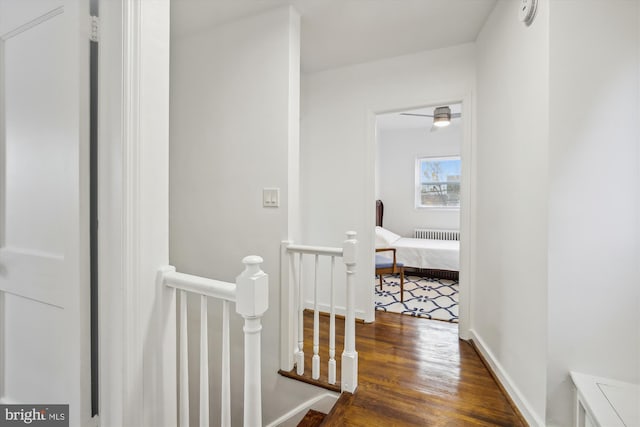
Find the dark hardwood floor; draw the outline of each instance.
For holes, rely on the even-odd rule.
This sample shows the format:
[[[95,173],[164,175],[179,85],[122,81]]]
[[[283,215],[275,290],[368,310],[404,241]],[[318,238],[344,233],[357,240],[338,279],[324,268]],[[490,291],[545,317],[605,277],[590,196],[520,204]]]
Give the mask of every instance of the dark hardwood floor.
[[[355,394],[344,393],[337,404],[324,421],[323,426],[492,426],[526,426],[487,369],[471,344],[458,339],[457,324],[429,320],[391,313],[377,312],[376,322],[371,324],[357,323],[356,347],[359,355],[359,387]],[[306,366],[310,372],[312,347],[312,315],[305,315],[305,338]],[[321,316],[321,368],[326,377],[326,351],[328,317]],[[342,343],[342,326],[337,332],[337,342]],[[340,357],[342,345],[336,351],[336,357]],[[342,325],[343,321],[337,321],[337,325]]]

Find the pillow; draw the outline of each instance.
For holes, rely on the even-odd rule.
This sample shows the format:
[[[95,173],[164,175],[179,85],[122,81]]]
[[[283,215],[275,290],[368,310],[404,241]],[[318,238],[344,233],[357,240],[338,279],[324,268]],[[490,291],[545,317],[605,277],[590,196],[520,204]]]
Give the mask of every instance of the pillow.
[[[376,247],[390,247],[397,240],[402,237],[388,230],[378,226],[376,226]]]

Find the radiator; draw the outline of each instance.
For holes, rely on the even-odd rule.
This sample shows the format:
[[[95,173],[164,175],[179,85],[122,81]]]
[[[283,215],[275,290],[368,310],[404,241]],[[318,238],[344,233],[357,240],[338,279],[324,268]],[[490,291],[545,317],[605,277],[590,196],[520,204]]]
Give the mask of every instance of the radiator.
[[[460,234],[458,230],[449,230],[427,229],[420,228],[414,230],[414,237],[423,239],[444,240],[454,240],[459,241],[459,236]]]

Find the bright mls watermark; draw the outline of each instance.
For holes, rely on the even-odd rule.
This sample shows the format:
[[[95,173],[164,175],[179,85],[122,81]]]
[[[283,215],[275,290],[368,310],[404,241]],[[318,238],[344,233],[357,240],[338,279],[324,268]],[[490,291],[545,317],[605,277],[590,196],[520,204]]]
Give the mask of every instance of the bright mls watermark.
[[[57,405],[0,405],[0,427],[30,426],[41,427],[69,427],[69,405]]]

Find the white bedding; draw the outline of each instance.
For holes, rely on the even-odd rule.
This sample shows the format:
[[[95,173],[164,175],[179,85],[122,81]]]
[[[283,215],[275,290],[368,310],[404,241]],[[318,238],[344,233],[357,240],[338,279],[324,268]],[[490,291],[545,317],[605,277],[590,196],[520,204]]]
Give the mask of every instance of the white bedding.
[[[392,246],[396,248],[397,261],[404,263],[405,266],[418,268],[459,271],[459,241],[453,241],[409,238],[400,238],[394,242]]]
[[[410,238],[401,237],[381,227],[376,227],[376,247],[391,247],[396,248],[397,261],[402,263],[407,267],[444,270],[459,271],[459,241],[452,241]]]

